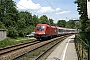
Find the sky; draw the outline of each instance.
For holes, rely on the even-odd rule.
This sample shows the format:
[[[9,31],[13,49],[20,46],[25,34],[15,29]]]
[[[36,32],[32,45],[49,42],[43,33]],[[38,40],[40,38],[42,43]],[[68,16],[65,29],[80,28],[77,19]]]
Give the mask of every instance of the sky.
[[[43,15],[45,15],[49,18],[53,19],[55,24],[56,22],[57,24],[58,20],[66,20],[67,21],[71,19],[78,19],[79,17],[77,10],[77,5],[75,4],[74,3],[75,0],[14,0],[12,1],[16,2],[17,9],[20,11],[27,11],[32,13],[33,16],[34,14],[39,16],[39,17]]]

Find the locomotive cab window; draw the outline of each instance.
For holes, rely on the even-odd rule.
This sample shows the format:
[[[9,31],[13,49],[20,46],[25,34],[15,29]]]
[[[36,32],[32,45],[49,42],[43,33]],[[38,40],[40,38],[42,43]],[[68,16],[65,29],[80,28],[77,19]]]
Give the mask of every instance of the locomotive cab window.
[[[37,26],[37,30],[40,31],[44,31],[44,28],[46,27],[42,26]]]

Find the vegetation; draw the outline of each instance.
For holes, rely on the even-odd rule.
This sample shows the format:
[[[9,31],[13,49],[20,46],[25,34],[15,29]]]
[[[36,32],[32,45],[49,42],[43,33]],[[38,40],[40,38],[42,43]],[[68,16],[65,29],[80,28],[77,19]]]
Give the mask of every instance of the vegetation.
[[[59,26],[65,27],[66,25],[66,21],[64,20],[59,20],[57,24]]]
[[[80,17],[81,29],[80,27],[81,31],[80,35],[83,40],[88,44],[90,45],[90,41],[89,38],[90,40],[89,34],[90,36],[90,20],[88,19],[87,10],[87,0],[82,0],[84,1],[80,0],[75,0],[75,4],[77,4],[77,10],[79,13]]]
[[[15,39],[10,38],[6,38],[6,39],[0,41],[0,48],[2,48],[8,46],[16,45],[17,44],[29,42],[35,40],[35,39],[23,38],[13,38]]]

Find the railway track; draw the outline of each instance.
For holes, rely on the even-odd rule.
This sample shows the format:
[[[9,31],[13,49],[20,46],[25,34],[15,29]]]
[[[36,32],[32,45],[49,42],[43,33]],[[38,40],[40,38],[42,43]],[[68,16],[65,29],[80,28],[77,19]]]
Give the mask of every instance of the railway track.
[[[20,44],[7,47],[3,48],[0,49],[0,60],[4,59],[6,54],[7,56],[8,54],[13,52],[24,48],[35,44],[41,42],[37,40],[34,41],[25,43]],[[7,59],[7,58],[6,57],[6,59]]]
[[[26,47],[37,43],[41,41],[35,40],[35,41],[24,43],[12,46],[3,48],[0,49],[0,55],[6,54],[6,53],[20,49],[24,47]]]
[[[31,52],[36,50],[41,47],[50,43],[51,42],[64,37],[64,36],[56,38],[50,40],[44,41],[38,41],[38,40],[31,42],[26,43],[17,45],[15,46],[8,47],[6,48],[0,49],[0,60],[14,60],[21,57],[29,52]]]
[[[54,48],[56,45],[63,41],[62,40],[64,40],[65,38],[62,39],[58,41],[49,47],[43,52],[36,57],[34,58],[34,60],[43,60],[44,59],[45,60],[46,57],[47,57],[47,55],[44,57],[43,56],[45,55],[46,53],[48,53],[48,51],[50,51],[51,49]],[[48,55],[49,55],[49,54]],[[43,58],[42,58],[43,57]]]
[[[37,47],[31,50],[30,50],[27,52],[15,57],[16,58],[11,59],[14,60],[40,60],[38,59],[43,60],[45,59],[39,59],[43,56],[50,50],[55,46],[65,39],[67,37],[61,36],[63,37],[57,37],[59,38],[52,39],[45,43],[44,43]],[[36,51],[36,52],[35,53],[35,51]],[[36,55],[33,55],[34,54]],[[28,56],[27,57],[27,55],[28,55]],[[45,57],[44,56],[44,58],[45,58]]]

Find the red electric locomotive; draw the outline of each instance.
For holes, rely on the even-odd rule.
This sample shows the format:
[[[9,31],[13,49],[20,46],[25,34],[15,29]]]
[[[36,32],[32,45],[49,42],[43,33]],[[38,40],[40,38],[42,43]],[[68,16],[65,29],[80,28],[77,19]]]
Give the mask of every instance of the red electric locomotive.
[[[37,24],[35,30],[35,38],[40,39],[52,38],[51,37],[57,36],[57,28],[54,26],[52,26],[48,24]]]

